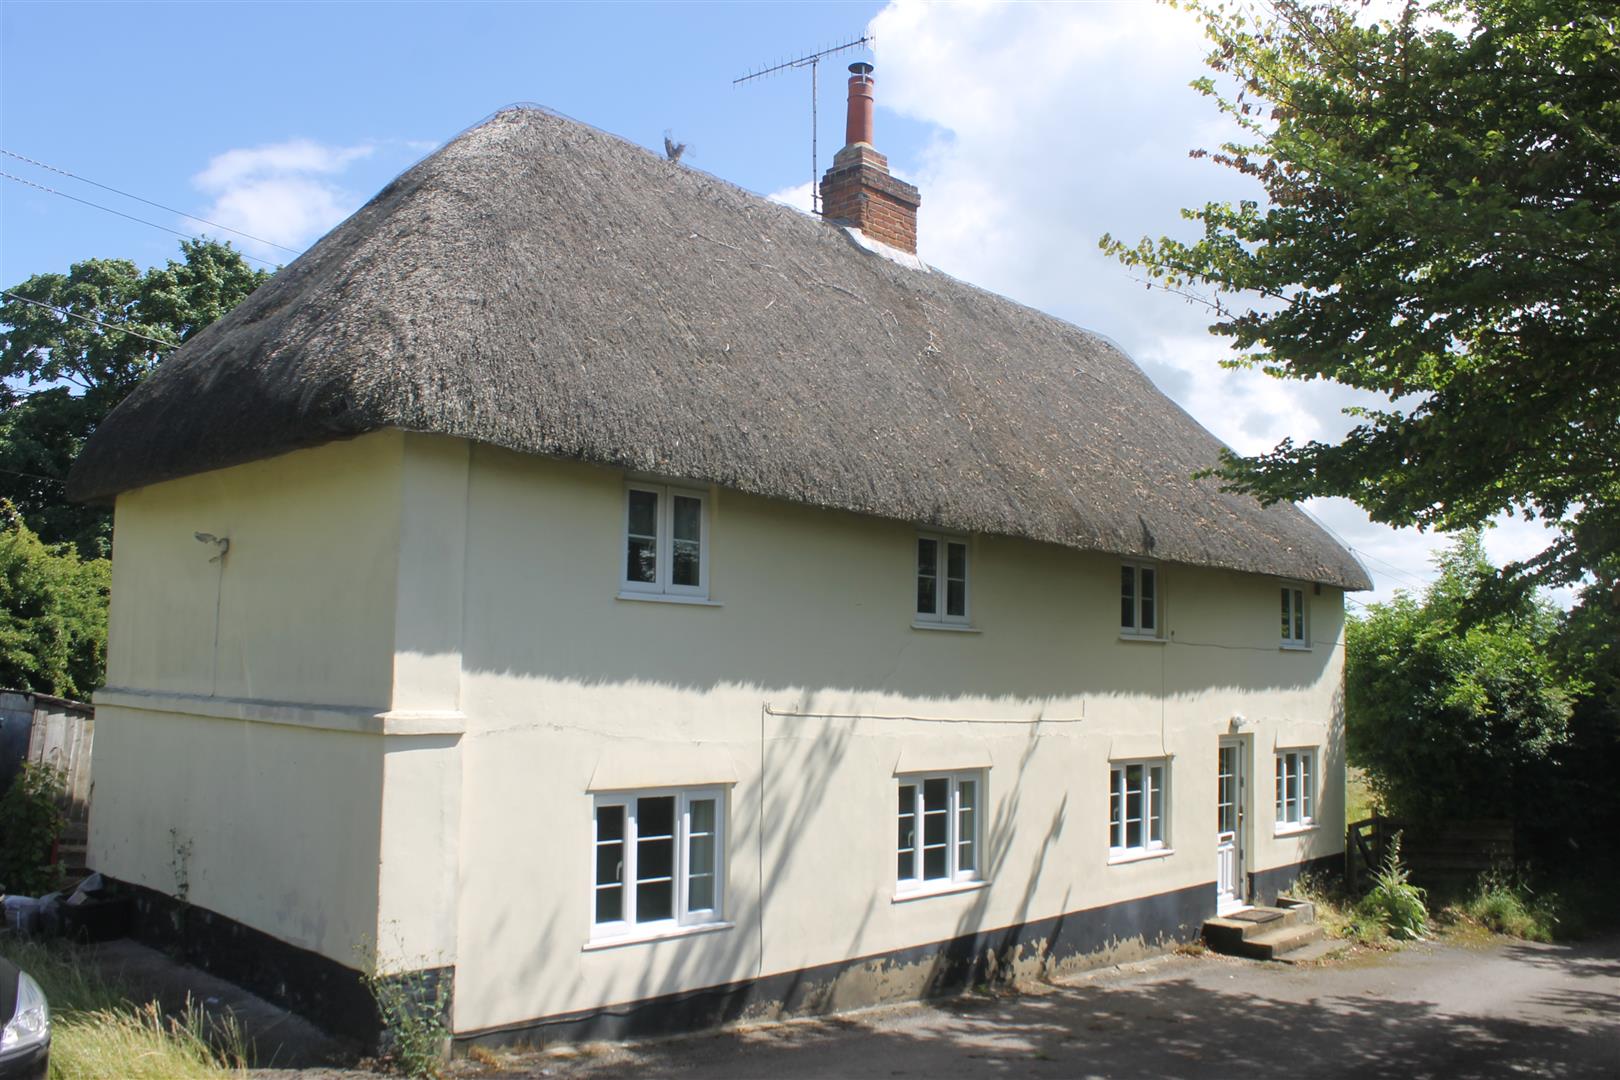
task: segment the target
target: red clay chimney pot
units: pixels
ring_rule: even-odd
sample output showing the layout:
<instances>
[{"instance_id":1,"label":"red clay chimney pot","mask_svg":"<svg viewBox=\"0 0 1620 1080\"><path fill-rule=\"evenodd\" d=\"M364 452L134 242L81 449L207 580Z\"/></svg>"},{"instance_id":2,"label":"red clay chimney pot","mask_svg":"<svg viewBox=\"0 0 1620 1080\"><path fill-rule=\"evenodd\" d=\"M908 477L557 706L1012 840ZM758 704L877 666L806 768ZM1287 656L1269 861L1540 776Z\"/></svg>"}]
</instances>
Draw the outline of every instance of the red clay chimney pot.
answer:
<instances>
[{"instance_id":1,"label":"red clay chimney pot","mask_svg":"<svg viewBox=\"0 0 1620 1080\"><path fill-rule=\"evenodd\" d=\"M872 65L865 63L854 63L849 66L850 72L846 129L846 145L861 143L872 145L873 139L874 81L871 76Z\"/></svg>"}]
</instances>

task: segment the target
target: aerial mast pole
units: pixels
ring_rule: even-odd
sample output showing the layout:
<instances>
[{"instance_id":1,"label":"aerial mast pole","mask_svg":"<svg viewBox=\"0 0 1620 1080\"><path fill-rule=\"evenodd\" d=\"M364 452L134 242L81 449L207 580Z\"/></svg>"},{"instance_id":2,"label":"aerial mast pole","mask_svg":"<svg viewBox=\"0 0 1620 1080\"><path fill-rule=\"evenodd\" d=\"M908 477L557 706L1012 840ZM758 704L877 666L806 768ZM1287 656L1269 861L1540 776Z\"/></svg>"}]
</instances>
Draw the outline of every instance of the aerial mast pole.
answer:
<instances>
[{"instance_id":1,"label":"aerial mast pole","mask_svg":"<svg viewBox=\"0 0 1620 1080\"><path fill-rule=\"evenodd\" d=\"M813 213L820 215L818 129L818 95L819 61L824 57L859 47L872 47L875 43L875 36L868 32L857 38L751 72L733 80L733 86L761 79L768 76L790 70L809 68L811 72L812 158L812 173L810 187Z\"/></svg>"}]
</instances>

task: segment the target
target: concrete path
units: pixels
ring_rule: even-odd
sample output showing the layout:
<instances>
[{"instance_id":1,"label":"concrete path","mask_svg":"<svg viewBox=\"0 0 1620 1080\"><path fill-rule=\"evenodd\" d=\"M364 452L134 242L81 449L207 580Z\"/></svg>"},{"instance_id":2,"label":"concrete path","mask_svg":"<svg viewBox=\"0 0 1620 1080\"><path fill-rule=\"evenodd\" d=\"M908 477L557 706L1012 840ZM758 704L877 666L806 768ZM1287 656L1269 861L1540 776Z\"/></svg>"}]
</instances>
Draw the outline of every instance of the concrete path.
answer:
<instances>
[{"instance_id":1,"label":"concrete path","mask_svg":"<svg viewBox=\"0 0 1620 1080\"><path fill-rule=\"evenodd\" d=\"M608 1047L507 1059L481 1075L574 1078L684 1077L724 1078L909 1077L951 1080L998 1077L1221 1078L1438 1078L1507 1077L1620 1078L1620 936L1578 946L1423 944L1313 967L1287 967L1219 957L1176 957L1018 996L967 999L680 1039L634 1048Z\"/></svg>"}]
</instances>

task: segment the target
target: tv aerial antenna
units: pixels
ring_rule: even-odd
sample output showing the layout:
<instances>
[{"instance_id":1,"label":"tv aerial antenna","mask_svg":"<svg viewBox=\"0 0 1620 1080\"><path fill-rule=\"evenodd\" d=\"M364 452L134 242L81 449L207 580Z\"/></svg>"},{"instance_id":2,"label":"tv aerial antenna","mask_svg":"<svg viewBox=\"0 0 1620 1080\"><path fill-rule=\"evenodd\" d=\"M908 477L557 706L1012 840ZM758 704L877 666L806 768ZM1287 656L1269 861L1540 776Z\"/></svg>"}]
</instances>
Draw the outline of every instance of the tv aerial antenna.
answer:
<instances>
[{"instance_id":1,"label":"tv aerial antenna","mask_svg":"<svg viewBox=\"0 0 1620 1080\"><path fill-rule=\"evenodd\" d=\"M818 83L819 63L823 58L860 47L871 48L875 43L875 36L869 32L857 38L791 59L782 61L750 72L733 80L733 86L759 80L769 76L797 69L809 68L811 73L812 173L810 187L813 213L820 215L818 141Z\"/></svg>"}]
</instances>

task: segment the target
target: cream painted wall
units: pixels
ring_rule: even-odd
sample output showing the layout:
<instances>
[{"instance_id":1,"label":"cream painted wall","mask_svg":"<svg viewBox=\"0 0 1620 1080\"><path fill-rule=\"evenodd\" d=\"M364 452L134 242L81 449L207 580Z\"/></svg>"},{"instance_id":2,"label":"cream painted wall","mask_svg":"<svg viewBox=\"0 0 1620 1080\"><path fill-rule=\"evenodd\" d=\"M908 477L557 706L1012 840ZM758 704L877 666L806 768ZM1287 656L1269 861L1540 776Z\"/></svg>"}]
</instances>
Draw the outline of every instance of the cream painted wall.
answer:
<instances>
[{"instance_id":1,"label":"cream painted wall","mask_svg":"<svg viewBox=\"0 0 1620 1080\"><path fill-rule=\"evenodd\" d=\"M1004 538L972 541L972 634L911 628L915 529L904 524L815 511L724 492L711 494L711 607L618 600L625 477L616 472L474 447L469 490L462 701L466 719L455 1028L464 1031L867 955L1181 888L1213 885L1216 742L1238 714L1253 755L1250 871L1341 851L1343 800L1340 713L1342 602L1336 589L1310 596L1312 650L1278 648L1278 581L1256 576L1171 566L1161 568L1169 640L1161 645L1118 638L1118 560ZM596 786L691 784L731 776L727 915L733 930L588 951L593 776ZM896 903L894 893L895 770L977 764L988 759L987 888ZM1117 866L1107 863L1106 792L1110 757L1170 754L1170 856ZM1273 837L1272 753L1280 739L1325 742L1316 832ZM936 717L973 722L937 723L878 716Z\"/></svg>"},{"instance_id":2,"label":"cream painted wall","mask_svg":"<svg viewBox=\"0 0 1620 1080\"><path fill-rule=\"evenodd\" d=\"M126 493L116 506L108 688L97 696L101 739L90 857L97 869L193 902L352 967L373 951L382 968L444 963L453 954L460 803L460 593L468 454L465 442L420 439L395 430ZM230 538L226 557L210 563L219 548L195 540L195 531Z\"/></svg>"},{"instance_id":3,"label":"cream painted wall","mask_svg":"<svg viewBox=\"0 0 1620 1080\"><path fill-rule=\"evenodd\" d=\"M1123 641L1116 635L1118 561L1028 542L982 537L972 540L973 634L912 629L914 532L908 525L711 492L711 607L618 599L625 478L615 471L517 455L453 440L388 432L133 492L118 500L111 645L91 858L112 875L174 893L174 846L188 842L189 900L347 964L374 941L386 968L457 964L454 1027L466 1031L887 951L1187 887L1214 887L1215 744L1237 714L1254 755L1251 871L1339 851L1342 837L1341 596L1329 588L1311 597L1311 651L1277 648L1278 581L1251 575L1163 566L1166 643ZM723 782L729 787L726 914L733 928L664 941L588 950L592 787ZM893 858L895 771L987 764L986 888L896 903ZM1105 799L1109 758L1170 755L1170 856L1120 866L1107 863ZM1272 836L1271 752L1299 739L1325 743L1317 832ZM223 569L192 531L231 537Z\"/></svg>"},{"instance_id":4,"label":"cream painted wall","mask_svg":"<svg viewBox=\"0 0 1620 1080\"><path fill-rule=\"evenodd\" d=\"M116 500L107 686L116 688L327 705L388 707L392 677L394 598L398 569L402 433L384 432L127 492ZM230 539L224 560L209 562L219 550L194 538L196 531Z\"/></svg>"},{"instance_id":5,"label":"cream painted wall","mask_svg":"<svg viewBox=\"0 0 1620 1080\"><path fill-rule=\"evenodd\" d=\"M119 707L97 702L96 785L91 826L90 866L113 877L167 893L270 933L283 940L354 967L377 933L378 878L365 870L378 862L383 764L381 740L368 735Z\"/></svg>"}]
</instances>

